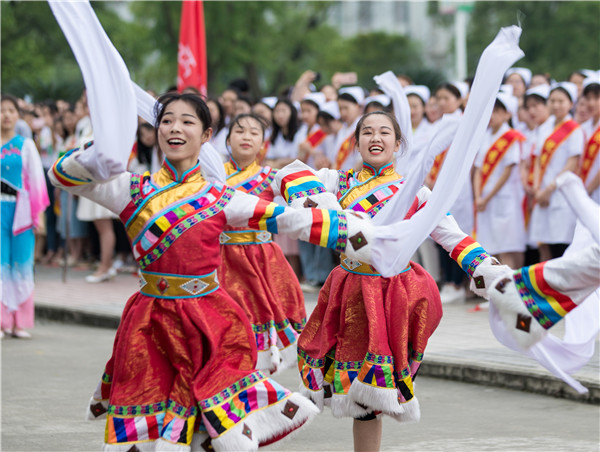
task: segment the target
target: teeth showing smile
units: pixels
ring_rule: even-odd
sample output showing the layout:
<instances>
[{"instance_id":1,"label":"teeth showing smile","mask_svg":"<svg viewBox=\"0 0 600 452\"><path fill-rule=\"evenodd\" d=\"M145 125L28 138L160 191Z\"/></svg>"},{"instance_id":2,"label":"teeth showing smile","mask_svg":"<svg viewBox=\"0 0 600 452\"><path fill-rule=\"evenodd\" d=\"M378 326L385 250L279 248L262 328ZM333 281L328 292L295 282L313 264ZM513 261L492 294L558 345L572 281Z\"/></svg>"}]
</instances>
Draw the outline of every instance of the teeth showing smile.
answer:
<instances>
[{"instance_id":1,"label":"teeth showing smile","mask_svg":"<svg viewBox=\"0 0 600 452\"><path fill-rule=\"evenodd\" d=\"M177 138L173 138L168 140L168 144L173 145L181 145L185 144L185 141L181 139Z\"/></svg>"},{"instance_id":2,"label":"teeth showing smile","mask_svg":"<svg viewBox=\"0 0 600 452\"><path fill-rule=\"evenodd\" d=\"M376 145L369 147L369 152L373 153L376 152L381 152L383 151L383 147Z\"/></svg>"}]
</instances>

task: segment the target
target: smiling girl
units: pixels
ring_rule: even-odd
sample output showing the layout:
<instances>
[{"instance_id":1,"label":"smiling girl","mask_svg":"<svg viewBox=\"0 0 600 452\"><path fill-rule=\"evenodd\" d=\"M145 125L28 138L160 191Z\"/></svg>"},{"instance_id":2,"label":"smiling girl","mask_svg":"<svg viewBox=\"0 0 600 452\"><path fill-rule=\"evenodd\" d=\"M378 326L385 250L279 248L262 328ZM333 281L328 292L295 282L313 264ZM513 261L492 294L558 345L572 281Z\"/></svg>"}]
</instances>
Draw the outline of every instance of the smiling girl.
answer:
<instances>
[{"instance_id":1,"label":"smiling girl","mask_svg":"<svg viewBox=\"0 0 600 452\"><path fill-rule=\"evenodd\" d=\"M251 324L255 336L258 355L257 368L275 373L291 366L296 362L296 342L306 320L303 295L296 277L279 246L273 242L271 232L228 226L220 235L222 263L219 268L220 279L227 292L244 310ZM275 171L269 167L261 167L256 162L256 157L264 144L265 125L260 117L254 114L242 114L234 118L229 127L227 142L231 150L231 158L225 165L228 185L239 191L253 195L270 202L274 197L270 184L274 179Z\"/></svg>"},{"instance_id":2,"label":"smiling girl","mask_svg":"<svg viewBox=\"0 0 600 452\"><path fill-rule=\"evenodd\" d=\"M88 416L92 418L107 416L104 451L143 450L187 451L191 449L252 450L279 440L304 424L317 413L314 405L298 394L292 393L256 369L257 353L255 336L245 312L220 286L217 270L221 261L219 238L227 225L272 233L279 232L351 253L356 249L346 238L357 233L361 219L347 218L346 213L313 209L299 211L277 205L222 184L205 180L198 160L201 148L211 137L211 118L207 104L194 94L167 93L158 100L156 124L158 146L165 156L164 164L157 173L134 174L123 172L104 182L97 182L78 160L86 153L99 152L93 143L70 151L56 162L50 174L53 184L97 202L120 216L132 245L134 255L140 267L140 290L127 301L116 337L112 356L90 405ZM240 156L245 157L254 152L254 147L241 140Z\"/></svg>"},{"instance_id":3,"label":"smiling girl","mask_svg":"<svg viewBox=\"0 0 600 452\"><path fill-rule=\"evenodd\" d=\"M401 273L389 278L382 277L373 266L342 253L340 266L334 268L320 292L318 302L300 337L298 344L299 367L305 392L319 407L329 405L335 417L353 417L355 450L380 450L382 423L380 413L385 413L400 421L417 421L420 416L419 404L415 396L413 383L429 338L439 323L442 313L439 291L432 278L421 266L412 262ZM359 118L354 135L357 150L363 161L362 171L342 171L323 169L315 173L301 169L301 164L283 169L277 179L279 190L289 203L287 193L295 193L291 202L306 206L331 205L332 192L343 209L357 215L375 216L398 191L403 189L404 178L396 172L393 164L403 139L398 123L394 117L382 111L376 111ZM452 216L446 216L431 235L471 274L470 266L489 258L480 246L460 230ZM430 191L422 187L408 212L407 219L424 206ZM366 237L356 237L357 246L366 244Z\"/></svg>"},{"instance_id":4,"label":"smiling girl","mask_svg":"<svg viewBox=\"0 0 600 452\"><path fill-rule=\"evenodd\" d=\"M533 190L535 203L531 215L530 237L532 241L539 243L540 262L562 256L568 245L572 240L575 227L575 219L562 194L556 192L555 178L564 172L569 171L576 172L579 165L579 158L583 151L584 143L584 137L582 129L572 118L569 112L577 98L577 86L567 81L552 85L548 99L552 124L550 132L539 136L534 153L536 157L534 164Z\"/></svg>"}]
</instances>

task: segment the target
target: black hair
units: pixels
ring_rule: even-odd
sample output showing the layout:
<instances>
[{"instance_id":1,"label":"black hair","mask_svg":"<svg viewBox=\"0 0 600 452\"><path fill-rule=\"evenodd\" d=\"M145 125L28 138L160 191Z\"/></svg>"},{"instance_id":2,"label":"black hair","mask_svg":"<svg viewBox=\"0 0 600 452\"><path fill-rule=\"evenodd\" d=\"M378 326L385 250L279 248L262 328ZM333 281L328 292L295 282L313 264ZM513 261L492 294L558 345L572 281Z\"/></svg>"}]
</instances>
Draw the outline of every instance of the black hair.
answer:
<instances>
[{"instance_id":1,"label":"black hair","mask_svg":"<svg viewBox=\"0 0 600 452\"><path fill-rule=\"evenodd\" d=\"M425 108L426 104L426 103L422 97L416 93L411 93L407 94L407 99L409 96L413 96L419 99L422 103Z\"/></svg>"},{"instance_id":2,"label":"black hair","mask_svg":"<svg viewBox=\"0 0 600 452\"><path fill-rule=\"evenodd\" d=\"M267 125L262 117L254 113L242 113L233 118L229 124L228 129L228 133L226 139L227 142L231 135L233 127L238 124L241 127L240 121L243 119L250 118L256 120L260 125L262 130L263 142L267 126Z\"/></svg>"},{"instance_id":3,"label":"black hair","mask_svg":"<svg viewBox=\"0 0 600 452\"><path fill-rule=\"evenodd\" d=\"M320 110L317 115L317 121L320 117L328 123L331 121L335 120L335 118L330 114L324 111Z\"/></svg>"},{"instance_id":4,"label":"black hair","mask_svg":"<svg viewBox=\"0 0 600 452\"><path fill-rule=\"evenodd\" d=\"M210 97L212 98L207 98L206 102L208 105L208 102L212 102L216 105L219 112L219 120L217 124L215 129L213 130L213 134L217 134L219 132L226 126L225 121L225 113L223 107L217 99ZM211 116L211 120L214 119Z\"/></svg>"},{"instance_id":5,"label":"black hair","mask_svg":"<svg viewBox=\"0 0 600 452\"><path fill-rule=\"evenodd\" d=\"M144 122L139 124L137 132L137 156L138 162L142 164L146 164L150 165L152 158L152 151L153 147L145 145L141 140L141 129L147 129L154 132L154 128L150 123Z\"/></svg>"},{"instance_id":6,"label":"black hair","mask_svg":"<svg viewBox=\"0 0 600 452\"><path fill-rule=\"evenodd\" d=\"M359 104L358 100L353 96L351 94L344 92L346 93L339 94L337 100L343 100L351 102L357 104Z\"/></svg>"},{"instance_id":7,"label":"black hair","mask_svg":"<svg viewBox=\"0 0 600 452\"><path fill-rule=\"evenodd\" d=\"M587 96L589 94L595 95L596 97L600 96L600 83L598 83L594 82L587 85L583 90L582 94L583 96Z\"/></svg>"},{"instance_id":8,"label":"black hair","mask_svg":"<svg viewBox=\"0 0 600 452\"><path fill-rule=\"evenodd\" d=\"M395 135L395 139L400 140L403 144L406 140L401 131L399 124L394 116L384 111L375 111L366 114L362 116L358 122L354 132L354 138L358 144L361 129L365 119L373 115L382 115L386 117L391 121Z\"/></svg>"},{"instance_id":9,"label":"black hair","mask_svg":"<svg viewBox=\"0 0 600 452\"><path fill-rule=\"evenodd\" d=\"M310 105L315 107L316 108L320 111L320 107L319 106L314 100L310 99L304 99L299 103L305 103L310 104Z\"/></svg>"},{"instance_id":10,"label":"black hair","mask_svg":"<svg viewBox=\"0 0 600 452\"><path fill-rule=\"evenodd\" d=\"M494 108L501 108L506 111L508 111L506 106L498 99L495 100Z\"/></svg>"},{"instance_id":11,"label":"black hair","mask_svg":"<svg viewBox=\"0 0 600 452\"><path fill-rule=\"evenodd\" d=\"M1 98L0 102L8 101L12 103L15 107L18 113L20 114L21 110L18 104L18 100L15 96L8 94L1 94Z\"/></svg>"},{"instance_id":12,"label":"black hair","mask_svg":"<svg viewBox=\"0 0 600 452\"><path fill-rule=\"evenodd\" d=\"M435 94L436 94L442 89L444 89L452 93L457 99L461 99L463 97L462 96L458 88L454 85L450 83L441 83L436 89L434 93Z\"/></svg>"},{"instance_id":13,"label":"black hair","mask_svg":"<svg viewBox=\"0 0 600 452\"><path fill-rule=\"evenodd\" d=\"M271 141L273 144L280 133L281 133L285 141L289 142L293 141L297 131L299 127L298 120L298 116L297 109L289 99L285 98L281 98L276 102L275 109L279 103L284 103L289 107L291 111L290 117L287 126L288 130L286 134L284 134L281 128L277 123L273 118L273 129L271 137Z\"/></svg>"},{"instance_id":14,"label":"black hair","mask_svg":"<svg viewBox=\"0 0 600 452\"><path fill-rule=\"evenodd\" d=\"M365 106L364 111L368 111L369 107L375 106L378 110L377 111L391 112L390 111L390 106L391 104L387 106L384 106L383 104L376 100L372 100L367 104Z\"/></svg>"},{"instance_id":15,"label":"black hair","mask_svg":"<svg viewBox=\"0 0 600 452\"><path fill-rule=\"evenodd\" d=\"M568 97L572 104L576 103L575 102L571 95L566 89L561 86L554 87L556 88L551 89L550 93L552 93L554 91L560 91L562 92Z\"/></svg>"},{"instance_id":16,"label":"black hair","mask_svg":"<svg viewBox=\"0 0 600 452\"><path fill-rule=\"evenodd\" d=\"M187 93L168 92L160 96L155 106L155 111L156 121L154 126L157 130L164 115L167 106L173 102L178 101L182 101L194 108L196 114L203 126L203 130L206 130L211 127L212 120L211 119L210 111L204 100L198 95Z\"/></svg>"},{"instance_id":17,"label":"black hair","mask_svg":"<svg viewBox=\"0 0 600 452\"><path fill-rule=\"evenodd\" d=\"M235 79L230 82L228 86L228 89L230 89L234 91L239 95L241 93L245 93L249 91L250 89L248 81L245 79Z\"/></svg>"},{"instance_id":18,"label":"black hair","mask_svg":"<svg viewBox=\"0 0 600 452\"><path fill-rule=\"evenodd\" d=\"M241 101L245 103L249 106L252 107L252 103L249 97L242 95L238 95L236 102L239 101Z\"/></svg>"}]
</instances>

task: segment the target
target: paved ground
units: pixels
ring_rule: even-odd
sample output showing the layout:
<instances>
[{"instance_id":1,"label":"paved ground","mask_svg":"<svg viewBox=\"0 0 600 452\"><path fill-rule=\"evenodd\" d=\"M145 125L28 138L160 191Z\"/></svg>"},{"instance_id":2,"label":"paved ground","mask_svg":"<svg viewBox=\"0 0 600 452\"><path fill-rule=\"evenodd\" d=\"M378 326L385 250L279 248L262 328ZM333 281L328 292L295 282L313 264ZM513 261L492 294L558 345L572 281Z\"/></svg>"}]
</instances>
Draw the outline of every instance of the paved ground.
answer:
<instances>
[{"instance_id":1,"label":"paved ground","mask_svg":"<svg viewBox=\"0 0 600 452\"><path fill-rule=\"evenodd\" d=\"M421 423L403 426L388 418L384 419L383 451L442 451L446 452L521 451L566 451L570 452L597 451L600 440L600 414L597 406L553 397L419 376L416 387L422 413ZM39 319L34 332L36 337L31 341L8 338L2 341L2 414L0 451L99 451L103 439L104 421L91 422L83 420L84 407L97 382L111 348L114 332L110 329L51 322ZM275 450L298 451L352 451L351 420L335 419L327 409L294 440L274 446ZM285 386L295 389L298 376L292 369L276 378Z\"/></svg>"},{"instance_id":2,"label":"paved ground","mask_svg":"<svg viewBox=\"0 0 600 452\"><path fill-rule=\"evenodd\" d=\"M591 391L588 395L580 396L567 385L553 376L533 360L511 351L497 342L490 331L486 312L468 312L479 299L473 299L462 305L445 305L443 318L440 325L430 340L420 372L420 376L434 376L466 382L519 389L600 404L600 363L597 343L596 353L592 360L575 375ZM121 274L113 281L97 284L88 284L83 280L88 271L70 269L67 278L67 283L62 283L61 270L57 268L38 266L36 270L36 310L39 318L47 318L73 323L116 328L124 305L128 297L136 291L138 286L137 277L131 274ZM316 303L316 294L305 294L307 310L311 312ZM552 332L561 334L560 324Z\"/></svg>"}]
</instances>

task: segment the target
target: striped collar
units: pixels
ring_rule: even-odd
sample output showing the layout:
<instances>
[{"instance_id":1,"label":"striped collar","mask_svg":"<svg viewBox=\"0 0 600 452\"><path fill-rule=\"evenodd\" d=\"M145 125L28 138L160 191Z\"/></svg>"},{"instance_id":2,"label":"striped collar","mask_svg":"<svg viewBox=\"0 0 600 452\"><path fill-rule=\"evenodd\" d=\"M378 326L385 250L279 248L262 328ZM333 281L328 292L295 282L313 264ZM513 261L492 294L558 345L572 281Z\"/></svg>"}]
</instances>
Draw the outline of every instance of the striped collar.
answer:
<instances>
[{"instance_id":1,"label":"striped collar","mask_svg":"<svg viewBox=\"0 0 600 452\"><path fill-rule=\"evenodd\" d=\"M201 168L199 162L195 163L197 164L180 175L179 175L173 165L166 159L165 159L162 167L159 173L163 173L171 180L175 182L181 183L196 179L201 176Z\"/></svg>"},{"instance_id":2,"label":"striped collar","mask_svg":"<svg viewBox=\"0 0 600 452\"><path fill-rule=\"evenodd\" d=\"M362 180L367 179L374 176L391 175L395 173L393 161L387 164L378 169L376 169L372 166L363 161L363 168L357 175L357 179Z\"/></svg>"},{"instance_id":3,"label":"striped collar","mask_svg":"<svg viewBox=\"0 0 600 452\"><path fill-rule=\"evenodd\" d=\"M230 158L229 162L225 163L224 167L228 178L240 172L247 171L252 172L259 169L259 164L254 159L247 167L243 168L238 165L233 158Z\"/></svg>"}]
</instances>

